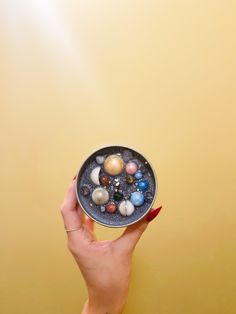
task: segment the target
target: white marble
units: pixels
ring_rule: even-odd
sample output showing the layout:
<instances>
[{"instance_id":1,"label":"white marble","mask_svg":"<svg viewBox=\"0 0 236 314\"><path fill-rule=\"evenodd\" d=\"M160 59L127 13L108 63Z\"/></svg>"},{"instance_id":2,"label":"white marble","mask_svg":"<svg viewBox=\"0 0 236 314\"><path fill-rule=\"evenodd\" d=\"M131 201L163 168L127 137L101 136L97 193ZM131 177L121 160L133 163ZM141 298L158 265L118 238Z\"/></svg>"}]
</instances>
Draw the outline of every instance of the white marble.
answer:
<instances>
[{"instance_id":1,"label":"white marble","mask_svg":"<svg viewBox=\"0 0 236 314\"><path fill-rule=\"evenodd\" d=\"M93 192L92 195L92 199L95 204L99 205L103 205L108 202L109 198L109 194L107 190L101 187L97 187Z\"/></svg>"},{"instance_id":2,"label":"white marble","mask_svg":"<svg viewBox=\"0 0 236 314\"><path fill-rule=\"evenodd\" d=\"M134 212L135 208L133 204L128 200L125 200L123 201L119 204L118 209L121 214L121 215L125 216L129 216Z\"/></svg>"}]
</instances>

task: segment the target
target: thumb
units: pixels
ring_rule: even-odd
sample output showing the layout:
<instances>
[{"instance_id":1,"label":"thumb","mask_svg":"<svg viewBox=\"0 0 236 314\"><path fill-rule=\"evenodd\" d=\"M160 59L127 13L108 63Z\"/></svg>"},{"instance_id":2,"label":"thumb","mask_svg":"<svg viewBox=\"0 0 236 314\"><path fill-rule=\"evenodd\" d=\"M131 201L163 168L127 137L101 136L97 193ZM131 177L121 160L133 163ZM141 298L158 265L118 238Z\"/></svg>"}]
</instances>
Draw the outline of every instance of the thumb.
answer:
<instances>
[{"instance_id":1,"label":"thumb","mask_svg":"<svg viewBox=\"0 0 236 314\"><path fill-rule=\"evenodd\" d=\"M121 250L132 251L135 247L144 231L145 231L150 221L154 219L158 214L161 210L162 206L161 207L154 209L153 209L142 219L136 223L127 227L123 233L116 241Z\"/></svg>"}]
</instances>

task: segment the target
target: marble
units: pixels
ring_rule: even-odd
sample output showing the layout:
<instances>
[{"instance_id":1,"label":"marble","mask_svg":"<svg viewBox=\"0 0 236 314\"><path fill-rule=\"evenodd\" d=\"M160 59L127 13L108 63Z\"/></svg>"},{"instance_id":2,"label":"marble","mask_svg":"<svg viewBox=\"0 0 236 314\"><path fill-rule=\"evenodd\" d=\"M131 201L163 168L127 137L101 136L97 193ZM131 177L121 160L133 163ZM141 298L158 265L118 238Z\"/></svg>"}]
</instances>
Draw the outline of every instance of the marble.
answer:
<instances>
[{"instance_id":1,"label":"marble","mask_svg":"<svg viewBox=\"0 0 236 314\"><path fill-rule=\"evenodd\" d=\"M113 196L114 200L117 201L121 201L122 200L124 196L122 192L116 191Z\"/></svg>"},{"instance_id":2,"label":"marble","mask_svg":"<svg viewBox=\"0 0 236 314\"><path fill-rule=\"evenodd\" d=\"M100 205L100 210L101 212L105 212L106 210L105 206L103 204L101 207Z\"/></svg>"},{"instance_id":3,"label":"marble","mask_svg":"<svg viewBox=\"0 0 236 314\"><path fill-rule=\"evenodd\" d=\"M135 179L139 180L140 179L144 176L143 175L141 171L139 169L134 175Z\"/></svg>"},{"instance_id":4,"label":"marble","mask_svg":"<svg viewBox=\"0 0 236 314\"><path fill-rule=\"evenodd\" d=\"M133 176L129 175L127 175L126 178L126 182L129 184L133 184L135 180L135 178Z\"/></svg>"},{"instance_id":5,"label":"marble","mask_svg":"<svg viewBox=\"0 0 236 314\"><path fill-rule=\"evenodd\" d=\"M105 157L100 155L98 155L97 157L96 155L96 160L97 164L101 165L102 164L104 163Z\"/></svg>"},{"instance_id":6,"label":"marble","mask_svg":"<svg viewBox=\"0 0 236 314\"><path fill-rule=\"evenodd\" d=\"M145 200L144 199L144 195L140 192L136 192L138 191L134 192L131 195L130 200L134 206L139 206L143 205Z\"/></svg>"},{"instance_id":7,"label":"marble","mask_svg":"<svg viewBox=\"0 0 236 314\"><path fill-rule=\"evenodd\" d=\"M97 205L103 205L108 202L109 198L109 194L107 190L101 187L97 187L92 193L92 198L93 202Z\"/></svg>"},{"instance_id":8,"label":"marble","mask_svg":"<svg viewBox=\"0 0 236 314\"><path fill-rule=\"evenodd\" d=\"M118 209L121 215L125 216L129 216L134 212L135 208L133 204L128 200L124 200L118 205Z\"/></svg>"},{"instance_id":9,"label":"marble","mask_svg":"<svg viewBox=\"0 0 236 314\"><path fill-rule=\"evenodd\" d=\"M148 180L142 180L137 183L137 188L142 191L144 191L148 189L149 185L149 184Z\"/></svg>"},{"instance_id":10,"label":"marble","mask_svg":"<svg viewBox=\"0 0 236 314\"><path fill-rule=\"evenodd\" d=\"M100 185L99 176L99 175L101 168L99 165L98 167L96 167L91 171L90 176L91 181L96 185Z\"/></svg>"},{"instance_id":11,"label":"marble","mask_svg":"<svg viewBox=\"0 0 236 314\"><path fill-rule=\"evenodd\" d=\"M114 213L116 210L116 204L113 202L111 202L106 205L106 210L110 213Z\"/></svg>"},{"instance_id":12,"label":"marble","mask_svg":"<svg viewBox=\"0 0 236 314\"><path fill-rule=\"evenodd\" d=\"M84 196L88 196L90 193L90 189L87 185L83 185L81 188L81 192Z\"/></svg>"},{"instance_id":13,"label":"marble","mask_svg":"<svg viewBox=\"0 0 236 314\"><path fill-rule=\"evenodd\" d=\"M136 163L130 161L130 163L129 161L126 165L126 169L125 167L127 173L131 175L132 175L137 171L138 167Z\"/></svg>"},{"instance_id":14,"label":"marble","mask_svg":"<svg viewBox=\"0 0 236 314\"><path fill-rule=\"evenodd\" d=\"M123 159L119 156L115 154L112 154L107 157L104 162L104 168L105 172L113 176L118 175L122 172L124 167L124 163Z\"/></svg>"},{"instance_id":15,"label":"marble","mask_svg":"<svg viewBox=\"0 0 236 314\"><path fill-rule=\"evenodd\" d=\"M101 185L105 186L109 186L110 184L110 178L108 176L104 175L100 176L99 180Z\"/></svg>"},{"instance_id":16,"label":"marble","mask_svg":"<svg viewBox=\"0 0 236 314\"><path fill-rule=\"evenodd\" d=\"M152 202L154 197L154 195L150 192L145 192L144 197L146 202Z\"/></svg>"}]
</instances>

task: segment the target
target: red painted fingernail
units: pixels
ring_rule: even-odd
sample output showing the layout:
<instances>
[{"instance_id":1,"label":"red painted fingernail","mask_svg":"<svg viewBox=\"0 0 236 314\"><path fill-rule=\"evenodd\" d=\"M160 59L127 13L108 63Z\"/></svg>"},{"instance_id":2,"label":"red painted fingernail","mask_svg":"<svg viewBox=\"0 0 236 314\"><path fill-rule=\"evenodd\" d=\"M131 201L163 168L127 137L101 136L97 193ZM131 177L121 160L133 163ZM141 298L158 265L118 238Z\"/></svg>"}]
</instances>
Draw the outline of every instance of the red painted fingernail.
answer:
<instances>
[{"instance_id":1,"label":"red painted fingernail","mask_svg":"<svg viewBox=\"0 0 236 314\"><path fill-rule=\"evenodd\" d=\"M160 207L155 209L148 213L147 217L146 218L147 221L149 222L153 220L159 213L162 207L161 205Z\"/></svg>"},{"instance_id":2,"label":"red painted fingernail","mask_svg":"<svg viewBox=\"0 0 236 314\"><path fill-rule=\"evenodd\" d=\"M76 178L76 176L74 176L73 180L77 179Z\"/></svg>"}]
</instances>

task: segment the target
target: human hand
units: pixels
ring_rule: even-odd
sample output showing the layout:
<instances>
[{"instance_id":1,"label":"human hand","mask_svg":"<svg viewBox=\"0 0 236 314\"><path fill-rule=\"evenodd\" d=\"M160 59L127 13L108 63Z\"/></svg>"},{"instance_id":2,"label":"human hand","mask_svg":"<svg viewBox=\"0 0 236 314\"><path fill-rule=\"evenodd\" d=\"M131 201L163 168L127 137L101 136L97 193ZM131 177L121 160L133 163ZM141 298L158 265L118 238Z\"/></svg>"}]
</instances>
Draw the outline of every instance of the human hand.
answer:
<instances>
[{"instance_id":1,"label":"human hand","mask_svg":"<svg viewBox=\"0 0 236 314\"><path fill-rule=\"evenodd\" d=\"M127 299L131 273L132 254L137 243L150 221L157 216L161 208L153 209L140 221L127 227L121 236L114 240L97 241L94 231L94 221L84 214L77 201L75 190L75 180L73 180L67 191L63 202L60 207L64 222L65 229L73 231L67 231L68 239L68 247L75 259L78 265L86 283L88 292L88 299L82 311L83 314L112 314L121 313L125 305Z\"/></svg>"}]
</instances>

